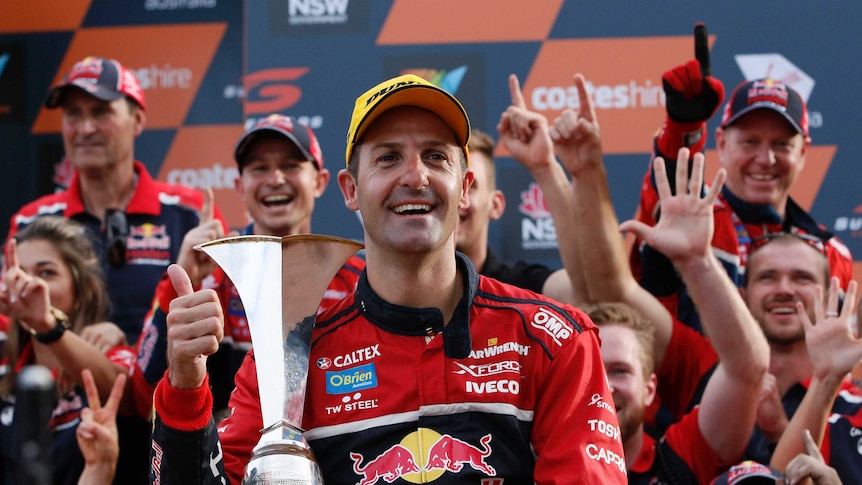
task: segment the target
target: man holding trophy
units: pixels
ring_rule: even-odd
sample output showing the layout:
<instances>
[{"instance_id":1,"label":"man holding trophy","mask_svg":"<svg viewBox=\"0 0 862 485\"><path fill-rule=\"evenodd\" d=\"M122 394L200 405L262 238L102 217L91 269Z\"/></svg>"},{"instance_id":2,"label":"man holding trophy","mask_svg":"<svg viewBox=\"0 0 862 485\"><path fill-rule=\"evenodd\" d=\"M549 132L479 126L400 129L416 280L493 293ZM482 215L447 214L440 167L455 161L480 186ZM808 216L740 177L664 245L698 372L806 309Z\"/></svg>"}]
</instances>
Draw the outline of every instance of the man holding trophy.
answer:
<instances>
[{"instance_id":1,"label":"man holding trophy","mask_svg":"<svg viewBox=\"0 0 862 485\"><path fill-rule=\"evenodd\" d=\"M243 284L236 283L249 316L256 361L247 359L238 375L230 406L232 414L215 429L206 369L207 356L216 351L224 332L222 308L214 291L194 291L186 274L178 265L168 269L177 293L167 318L169 370L156 389L151 478L152 483L320 483L321 477L329 483L429 483L439 478L448 483L626 483L625 463L616 414L601 358L597 328L581 310L479 275L466 257L455 251L454 229L472 182L467 147L471 125L461 104L453 96L416 76L407 75L385 81L357 98L348 133L346 166L337 177L347 208L360 211L364 224L366 267L353 294L315 318L316 302L295 298L312 274L291 269L305 264L291 253L314 255L315 251L293 251L303 243L280 242L283 275L275 264L243 264L232 280L258 281L272 273L280 281L257 285L260 294L278 290L282 298L243 294ZM239 245L223 240L204 249L223 267L239 252ZM301 354L286 350L311 323L310 350L303 368L296 364ZM281 318L280 339L255 339L255 328ZM257 319L257 302L271 302L281 315ZM299 419L291 406L298 396L305 400ZM257 382L246 378L256 364ZM337 260L323 268L340 268Z\"/></svg>"}]
</instances>

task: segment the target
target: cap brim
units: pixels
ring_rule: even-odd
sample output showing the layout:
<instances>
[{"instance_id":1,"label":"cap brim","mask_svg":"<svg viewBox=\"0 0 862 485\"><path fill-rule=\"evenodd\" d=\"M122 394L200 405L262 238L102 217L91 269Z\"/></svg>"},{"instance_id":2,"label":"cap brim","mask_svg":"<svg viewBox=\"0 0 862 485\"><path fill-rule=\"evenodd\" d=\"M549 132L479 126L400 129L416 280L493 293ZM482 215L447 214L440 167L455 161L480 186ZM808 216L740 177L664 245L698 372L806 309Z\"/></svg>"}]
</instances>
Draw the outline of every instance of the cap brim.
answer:
<instances>
[{"instance_id":1,"label":"cap brim","mask_svg":"<svg viewBox=\"0 0 862 485\"><path fill-rule=\"evenodd\" d=\"M745 115L755 110L762 109L768 109L783 116L799 134L806 136L804 131L787 111L783 106L770 102L758 102L745 107L745 108L736 113L722 124L722 127L728 127Z\"/></svg>"},{"instance_id":2,"label":"cap brim","mask_svg":"<svg viewBox=\"0 0 862 485\"><path fill-rule=\"evenodd\" d=\"M353 138L350 142L351 146L356 144L362 137L367 128L381 115L392 108L403 106L413 106L423 108L435 113L452 129L460 146L466 146L469 139L470 125L465 111L460 103L448 93L436 87L423 85L408 85L402 88L391 91L371 109L360 122Z\"/></svg>"},{"instance_id":3,"label":"cap brim","mask_svg":"<svg viewBox=\"0 0 862 485\"><path fill-rule=\"evenodd\" d=\"M264 132L269 132L280 135L286 138L296 146L302 153L304 157L314 163L318 170L322 168L319 161L303 146L293 133L273 127L268 126L258 128L247 132L238 142L235 149L234 157L238 165L242 165L242 161L245 157L245 153L253 141Z\"/></svg>"},{"instance_id":4,"label":"cap brim","mask_svg":"<svg viewBox=\"0 0 862 485\"><path fill-rule=\"evenodd\" d=\"M51 89L46 96L44 104L46 108L52 109L58 107L62 102L62 97L65 91L69 88L77 88L99 100L109 102L122 98L124 94L119 92L107 89L100 85L87 82L81 82L73 81L73 82L57 86Z\"/></svg>"}]
</instances>

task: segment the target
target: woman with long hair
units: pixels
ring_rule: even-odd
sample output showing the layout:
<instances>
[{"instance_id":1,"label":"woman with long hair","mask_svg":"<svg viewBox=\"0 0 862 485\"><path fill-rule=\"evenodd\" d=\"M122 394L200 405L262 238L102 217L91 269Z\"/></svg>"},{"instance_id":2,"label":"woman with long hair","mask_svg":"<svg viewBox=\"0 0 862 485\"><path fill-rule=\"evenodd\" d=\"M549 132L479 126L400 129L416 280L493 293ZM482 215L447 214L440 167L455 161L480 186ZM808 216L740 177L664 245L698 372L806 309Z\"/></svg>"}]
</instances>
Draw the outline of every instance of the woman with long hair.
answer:
<instances>
[{"instance_id":1,"label":"woman with long hair","mask_svg":"<svg viewBox=\"0 0 862 485\"><path fill-rule=\"evenodd\" d=\"M105 320L108 313L109 302L100 264L83 227L74 221L48 215L37 219L7 242L2 279L0 283L0 311L9 316L7 339L3 347L7 371L0 381L0 448L4 478L16 477L16 460L11 417L14 413L15 382L18 371L25 365L40 365L50 368L58 384L57 404L49 425L53 437L49 455L55 483L75 483L85 464L75 437L75 429L80 421L81 410L87 406L87 395L82 386L82 371L87 368L92 375L100 399L107 399L118 374L127 373L133 363L134 351L128 347L117 346L104 353L79 336L85 327Z\"/></svg>"}]
</instances>

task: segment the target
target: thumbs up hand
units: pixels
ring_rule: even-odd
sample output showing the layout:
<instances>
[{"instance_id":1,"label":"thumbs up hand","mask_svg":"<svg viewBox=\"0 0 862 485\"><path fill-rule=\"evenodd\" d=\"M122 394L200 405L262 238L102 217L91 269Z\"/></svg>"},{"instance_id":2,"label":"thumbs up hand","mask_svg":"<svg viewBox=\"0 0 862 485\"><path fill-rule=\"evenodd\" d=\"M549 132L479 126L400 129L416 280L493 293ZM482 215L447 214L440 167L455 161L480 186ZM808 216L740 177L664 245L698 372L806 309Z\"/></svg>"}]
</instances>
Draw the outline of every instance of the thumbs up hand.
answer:
<instances>
[{"instance_id":1,"label":"thumbs up hand","mask_svg":"<svg viewBox=\"0 0 862 485\"><path fill-rule=\"evenodd\" d=\"M189 275L178 264L171 264L167 271L178 297L171 301L170 308L167 315L169 380L171 385L180 389L196 389L203 384L206 374L206 358L217 351L224 334L224 318L221 304L215 291L210 289L194 291Z\"/></svg>"}]
</instances>

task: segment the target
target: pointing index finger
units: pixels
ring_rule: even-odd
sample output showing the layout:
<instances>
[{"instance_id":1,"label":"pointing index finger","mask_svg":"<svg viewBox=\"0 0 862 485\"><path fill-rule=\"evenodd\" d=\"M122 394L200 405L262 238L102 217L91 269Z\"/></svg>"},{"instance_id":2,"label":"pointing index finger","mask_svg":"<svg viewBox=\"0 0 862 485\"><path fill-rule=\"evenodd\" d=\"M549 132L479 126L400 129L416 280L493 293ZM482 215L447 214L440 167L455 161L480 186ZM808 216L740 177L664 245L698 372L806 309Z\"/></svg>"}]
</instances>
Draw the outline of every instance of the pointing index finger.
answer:
<instances>
[{"instance_id":1,"label":"pointing index finger","mask_svg":"<svg viewBox=\"0 0 862 485\"><path fill-rule=\"evenodd\" d=\"M704 23L699 21L694 27L695 47L695 58L699 63L701 68L701 72L704 77L711 76L711 70L709 49L708 40L708 33Z\"/></svg>"},{"instance_id":2,"label":"pointing index finger","mask_svg":"<svg viewBox=\"0 0 862 485\"><path fill-rule=\"evenodd\" d=\"M521 108L526 108L526 104L521 91L518 78L515 74L510 74L509 79L509 85L512 105Z\"/></svg>"},{"instance_id":3,"label":"pointing index finger","mask_svg":"<svg viewBox=\"0 0 862 485\"><path fill-rule=\"evenodd\" d=\"M17 243L14 238L10 238L6 245L6 249L4 261L4 271L10 269L18 269L19 265L17 251Z\"/></svg>"},{"instance_id":4,"label":"pointing index finger","mask_svg":"<svg viewBox=\"0 0 862 485\"><path fill-rule=\"evenodd\" d=\"M213 193L212 188L208 187L203 190L204 199L201 211L200 224L204 224L209 222L213 220L214 216L214 197Z\"/></svg>"}]
</instances>

